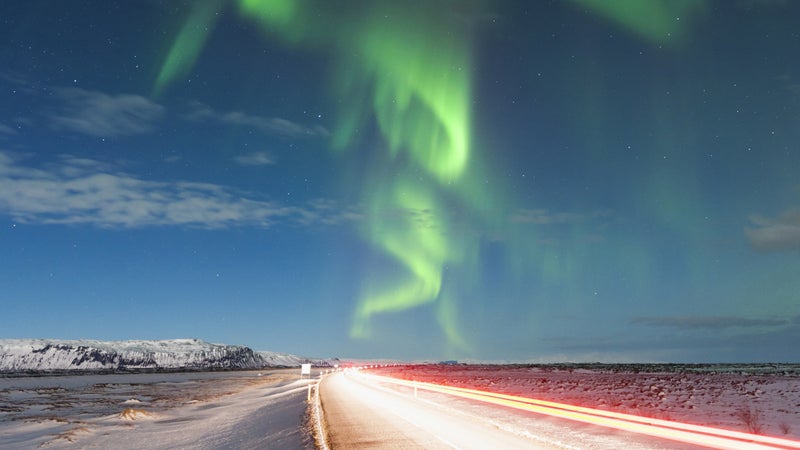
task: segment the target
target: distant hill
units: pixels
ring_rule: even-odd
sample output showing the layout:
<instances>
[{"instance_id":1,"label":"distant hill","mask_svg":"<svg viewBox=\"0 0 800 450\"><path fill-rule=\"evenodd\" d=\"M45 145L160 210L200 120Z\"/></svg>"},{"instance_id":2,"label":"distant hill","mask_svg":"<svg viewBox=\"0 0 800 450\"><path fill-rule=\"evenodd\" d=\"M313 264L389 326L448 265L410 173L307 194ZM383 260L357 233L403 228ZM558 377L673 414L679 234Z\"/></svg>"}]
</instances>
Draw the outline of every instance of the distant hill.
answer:
<instances>
[{"instance_id":1,"label":"distant hill","mask_svg":"<svg viewBox=\"0 0 800 450\"><path fill-rule=\"evenodd\" d=\"M0 373L81 371L117 371L258 369L274 367L297 367L304 363L311 363L318 366L329 366L335 363L331 360L309 359L295 355L253 350L248 347L209 343L195 339L108 341L86 340L12 339L0 340Z\"/></svg>"}]
</instances>

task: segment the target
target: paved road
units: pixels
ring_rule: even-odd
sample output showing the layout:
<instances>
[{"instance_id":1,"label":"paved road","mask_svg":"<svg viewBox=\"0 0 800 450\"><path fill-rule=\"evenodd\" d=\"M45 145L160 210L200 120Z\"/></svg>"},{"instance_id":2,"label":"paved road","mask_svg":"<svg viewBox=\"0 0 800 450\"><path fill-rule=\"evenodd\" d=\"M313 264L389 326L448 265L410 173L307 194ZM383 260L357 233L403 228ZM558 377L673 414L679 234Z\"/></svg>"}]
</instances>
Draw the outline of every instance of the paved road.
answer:
<instances>
[{"instance_id":1,"label":"paved road","mask_svg":"<svg viewBox=\"0 0 800 450\"><path fill-rule=\"evenodd\" d=\"M462 448L545 449L558 448L540 444L528 438L505 432L487 423L475 422L470 416L440 408L410 396L361 380L355 375L339 373L325 377L321 382L319 394L328 436L328 445L333 449L445 449Z\"/></svg>"},{"instance_id":2,"label":"paved road","mask_svg":"<svg viewBox=\"0 0 800 450\"><path fill-rule=\"evenodd\" d=\"M643 450L664 449L675 450L698 449L696 445L686 444L546 415L457 397L450 394L434 392L402 385L357 372L328 375L320 383L319 392L327 434L328 445L333 449L486 449L491 448L514 449L544 449Z\"/></svg>"}]
</instances>

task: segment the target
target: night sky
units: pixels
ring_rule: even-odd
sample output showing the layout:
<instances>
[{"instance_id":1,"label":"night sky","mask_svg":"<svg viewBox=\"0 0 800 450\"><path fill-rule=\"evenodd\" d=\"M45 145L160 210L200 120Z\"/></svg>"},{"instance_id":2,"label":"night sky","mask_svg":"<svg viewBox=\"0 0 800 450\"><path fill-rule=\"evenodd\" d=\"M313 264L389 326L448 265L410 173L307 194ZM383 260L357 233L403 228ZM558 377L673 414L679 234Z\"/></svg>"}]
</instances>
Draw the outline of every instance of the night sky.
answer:
<instances>
[{"instance_id":1,"label":"night sky","mask_svg":"<svg viewBox=\"0 0 800 450\"><path fill-rule=\"evenodd\" d=\"M374 358L546 361L800 362L800 2L775 0L351 1L306 0L110 1L19 1L0 3L0 338L161 339L187 337L305 355Z\"/></svg>"}]
</instances>

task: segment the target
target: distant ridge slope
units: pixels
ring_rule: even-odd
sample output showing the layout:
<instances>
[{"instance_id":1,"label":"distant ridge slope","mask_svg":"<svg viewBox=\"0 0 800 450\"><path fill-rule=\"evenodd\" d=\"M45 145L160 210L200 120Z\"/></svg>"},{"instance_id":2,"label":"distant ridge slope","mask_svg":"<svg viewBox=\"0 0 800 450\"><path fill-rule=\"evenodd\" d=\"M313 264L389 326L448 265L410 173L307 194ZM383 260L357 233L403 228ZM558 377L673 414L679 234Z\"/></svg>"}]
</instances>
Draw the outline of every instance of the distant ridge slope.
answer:
<instances>
[{"instance_id":1,"label":"distant ridge slope","mask_svg":"<svg viewBox=\"0 0 800 450\"><path fill-rule=\"evenodd\" d=\"M270 367L292 367L308 361L317 365L326 365L327 361L318 360L312 361L295 355L254 351L248 347L209 343L196 339L109 341L82 340L17 339L0 340L0 372L10 373L27 372L84 371L184 370L247 369L258 369Z\"/></svg>"}]
</instances>

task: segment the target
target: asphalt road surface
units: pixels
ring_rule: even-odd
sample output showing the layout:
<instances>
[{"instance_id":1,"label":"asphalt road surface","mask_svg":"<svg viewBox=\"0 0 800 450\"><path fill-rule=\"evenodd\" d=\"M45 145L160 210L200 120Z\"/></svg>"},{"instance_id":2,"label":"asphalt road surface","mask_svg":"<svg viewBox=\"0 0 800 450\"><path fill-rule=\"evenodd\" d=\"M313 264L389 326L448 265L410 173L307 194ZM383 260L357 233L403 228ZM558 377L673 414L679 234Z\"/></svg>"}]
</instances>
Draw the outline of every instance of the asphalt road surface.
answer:
<instances>
[{"instance_id":1,"label":"asphalt road surface","mask_svg":"<svg viewBox=\"0 0 800 450\"><path fill-rule=\"evenodd\" d=\"M449 414L411 396L399 395L393 390L365 382L352 375L338 373L326 377L321 381L319 394L328 436L328 445L333 449L418 449L491 448L520 449L555 448L539 445L527 438L506 433L483 423L475 423L467 416L459 414Z\"/></svg>"},{"instance_id":2,"label":"asphalt road surface","mask_svg":"<svg viewBox=\"0 0 800 450\"><path fill-rule=\"evenodd\" d=\"M699 447L550 417L489 405L430 392L378 381L353 372L328 375L320 383L319 392L328 445L332 449L537 449L621 449L631 450L658 449L695 449Z\"/></svg>"}]
</instances>

